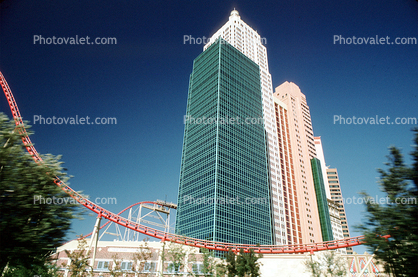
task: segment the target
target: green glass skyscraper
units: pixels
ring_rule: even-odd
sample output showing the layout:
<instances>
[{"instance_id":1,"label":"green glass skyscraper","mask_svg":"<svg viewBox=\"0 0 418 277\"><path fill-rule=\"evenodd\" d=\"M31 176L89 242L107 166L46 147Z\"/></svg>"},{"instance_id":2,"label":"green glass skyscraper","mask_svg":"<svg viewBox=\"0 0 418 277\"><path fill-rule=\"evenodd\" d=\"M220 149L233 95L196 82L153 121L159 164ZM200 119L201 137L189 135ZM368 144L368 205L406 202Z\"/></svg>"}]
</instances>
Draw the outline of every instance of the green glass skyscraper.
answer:
<instances>
[{"instance_id":1,"label":"green glass skyscraper","mask_svg":"<svg viewBox=\"0 0 418 277\"><path fill-rule=\"evenodd\" d=\"M185 127L181 165L178 204L176 219L176 233L195 238L234 243L257 244L272 244L272 229L270 203L269 182L260 80L260 71L259 66L220 37L194 60L193 71L190 77Z\"/></svg>"}]
</instances>

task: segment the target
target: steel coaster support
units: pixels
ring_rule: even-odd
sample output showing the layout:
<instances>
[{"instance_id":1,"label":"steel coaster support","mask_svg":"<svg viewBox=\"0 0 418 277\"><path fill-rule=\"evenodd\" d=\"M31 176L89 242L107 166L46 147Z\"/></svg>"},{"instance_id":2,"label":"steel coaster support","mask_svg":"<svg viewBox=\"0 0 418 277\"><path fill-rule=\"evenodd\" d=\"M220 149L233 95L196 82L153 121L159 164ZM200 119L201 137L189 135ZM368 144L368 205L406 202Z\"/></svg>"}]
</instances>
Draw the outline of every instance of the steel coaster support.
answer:
<instances>
[{"instance_id":1,"label":"steel coaster support","mask_svg":"<svg viewBox=\"0 0 418 277\"><path fill-rule=\"evenodd\" d=\"M166 226L164 230L164 232L168 233L170 230L170 213L167 214L166 222Z\"/></svg>"},{"instance_id":2,"label":"steel coaster support","mask_svg":"<svg viewBox=\"0 0 418 277\"><path fill-rule=\"evenodd\" d=\"M93 235L91 239L89 251L93 250L92 249L93 244L94 242L94 247L93 256L91 260L91 267L93 272L94 267L98 241L99 235L99 229L101 218L102 218L100 214L99 214L96 220L95 227L94 225Z\"/></svg>"},{"instance_id":3,"label":"steel coaster support","mask_svg":"<svg viewBox=\"0 0 418 277\"><path fill-rule=\"evenodd\" d=\"M119 236L118 233L112 234L113 233L108 233L107 231L111 226L113 222L109 221L106 223L112 223L110 224L106 227L106 228L102 233L99 238L99 242L101 240L103 236L107 233L107 234L111 234L117 236ZM98 229L102 229L106 224L103 224L105 225L103 225ZM91 233L90 234L90 235L94 233L93 232ZM115 230L118 231L118 229Z\"/></svg>"},{"instance_id":4,"label":"steel coaster support","mask_svg":"<svg viewBox=\"0 0 418 277\"><path fill-rule=\"evenodd\" d=\"M123 239L122 237L122 241L129 241L130 233L130 229L126 228L124 234ZM128 220L132 221L132 208L129 209Z\"/></svg>"},{"instance_id":5,"label":"steel coaster support","mask_svg":"<svg viewBox=\"0 0 418 277\"><path fill-rule=\"evenodd\" d=\"M138 210L138 215L136 221L136 223L140 225L141 223L142 206L142 205L143 204L140 204ZM139 241L139 233L137 232L135 233L136 237L136 241Z\"/></svg>"}]
</instances>

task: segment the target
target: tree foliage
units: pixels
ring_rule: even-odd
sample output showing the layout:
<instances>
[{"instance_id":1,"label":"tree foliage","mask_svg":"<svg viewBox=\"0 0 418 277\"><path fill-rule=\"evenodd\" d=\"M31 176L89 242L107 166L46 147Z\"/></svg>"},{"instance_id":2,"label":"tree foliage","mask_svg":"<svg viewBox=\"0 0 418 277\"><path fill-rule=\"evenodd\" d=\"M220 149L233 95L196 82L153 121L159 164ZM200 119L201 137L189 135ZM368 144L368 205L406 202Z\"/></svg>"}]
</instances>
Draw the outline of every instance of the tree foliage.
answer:
<instances>
[{"instance_id":1,"label":"tree foliage","mask_svg":"<svg viewBox=\"0 0 418 277\"><path fill-rule=\"evenodd\" d=\"M336 251L326 251L318 254L318 258L313 258L312 254L308 259L304 261L305 268L311 273L313 277L320 277L322 276L327 277L346 276L347 272L347 263L345 259L334 252Z\"/></svg>"},{"instance_id":2,"label":"tree foliage","mask_svg":"<svg viewBox=\"0 0 418 277\"><path fill-rule=\"evenodd\" d=\"M366 192L361 193L365 198L367 213L367 222L357 227L362 231L366 238L366 244L375 254L377 259L383 261L386 272L393 274L393 276L418 276L418 208L417 204L418 188L418 129L415 129L414 145L414 149L411 155L413 162L412 166L405 165L400 149L391 146L387 164L388 168L386 171L381 169L377 170L381 175L379 184L382 190L387 195L385 204L376 203ZM382 237L382 235L390 235L389 239Z\"/></svg>"},{"instance_id":3,"label":"tree foliage","mask_svg":"<svg viewBox=\"0 0 418 277\"><path fill-rule=\"evenodd\" d=\"M149 272L144 272L149 260L152 259L152 252L148 244L149 239L148 238L144 238L143 243L144 244L139 246L138 252L134 253L132 257L135 263L132 267L132 271L133 271L140 276L146 277L151 275L152 274L151 269L147 271L151 271Z\"/></svg>"},{"instance_id":4,"label":"tree foliage","mask_svg":"<svg viewBox=\"0 0 418 277\"><path fill-rule=\"evenodd\" d=\"M69 263L65 266L69 269L70 277L87 276L87 271L88 269L92 270L92 269L89 263L90 256L90 252L87 248L87 242L83 237L81 234L77 244L77 249L73 251L65 250L64 250L66 254L69 259Z\"/></svg>"},{"instance_id":5,"label":"tree foliage","mask_svg":"<svg viewBox=\"0 0 418 277\"><path fill-rule=\"evenodd\" d=\"M58 158L48 154L42 157L44 161L42 165L36 164L32 158L26 151L22 143L21 138L14 122L9 120L4 114L0 113L0 273L4 272L5 268L11 269L16 268L25 268L29 270L36 267L45 267L45 262L49 256L64 240L67 232L70 228L71 219L75 217L76 204L70 201L60 204L47 204L45 200L63 198L68 196L58 188L53 181L55 175L66 181L67 180Z\"/></svg>"},{"instance_id":6,"label":"tree foliage","mask_svg":"<svg viewBox=\"0 0 418 277\"><path fill-rule=\"evenodd\" d=\"M313 277L320 277L322 273L321 272L321 265L319 261L318 260L314 260L312 254L309 259L304 261L305 269L306 267L307 271L311 273Z\"/></svg>"},{"instance_id":7,"label":"tree foliage","mask_svg":"<svg viewBox=\"0 0 418 277\"><path fill-rule=\"evenodd\" d=\"M186 270L185 258L188 254L186 249L181 244L175 243L172 240L168 246L166 258L171 262L168 266L167 270L172 272L176 275L180 275L184 270L184 273L187 269Z\"/></svg>"},{"instance_id":8,"label":"tree foliage","mask_svg":"<svg viewBox=\"0 0 418 277\"><path fill-rule=\"evenodd\" d=\"M29 268L25 267L22 265L18 265L13 267L9 267L4 270L2 277L25 277L31 276L54 277L60 277L63 275L58 272L59 268L55 265L51 263L44 263L46 264L39 263L41 264L36 264Z\"/></svg>"},{"instance_id":9,"label":"tree foliage","mask_svg":"<svg viewBox=\"0 0 418 277\"><path fill-rule=\"evenodd\" d=\"M236 256L234 252L230 249L229 250L226 255L226 263L227 276L230 277L235 277L237 273L236 264Z\"/></svg>"},{"instance_id":10,"label":"tree foliage","mask_svg":"<svg viewBox=\"0 0 418 277\"><path fill-rule=\"evenodd\" d=\"M260 264L258 260L263 255L257 255L256 256L252 248L248 253L245 253L243 249L240 249L240 253L236 256L230 249L226 255L226 269L228 277L233 277L237 276L242 277L248 277L246 276L253 277L260 276Z\"/></svg>"},{"instance_id":11,"label":"tree foliage","mask_svg":"<svg viewBox=\"0 0 418 277\"><path fill-rule=\"evenodd\" d=\"M203 267L203 272L202 270L203 275L208 276L224 277L226 274L226 270L224 260L215 257L214 251L210 251L205 248L203 248L200 250L203 255L202 257Z\"/></svg>"},{"instance_id":12,"label":"tree foliage","mask_svg":"<svg viewBox=\"0 0 418 277\"><path fill-rule=\"evenodd\" d=\"M121 265L123 261L123 259L119 259L118 255L117 254L113 254L112 256L113 264L108 270L109 270L109 275L113 277L118 277L123 276L124 273L123 273L121 269Z\"/></svg>"}]
</instances>

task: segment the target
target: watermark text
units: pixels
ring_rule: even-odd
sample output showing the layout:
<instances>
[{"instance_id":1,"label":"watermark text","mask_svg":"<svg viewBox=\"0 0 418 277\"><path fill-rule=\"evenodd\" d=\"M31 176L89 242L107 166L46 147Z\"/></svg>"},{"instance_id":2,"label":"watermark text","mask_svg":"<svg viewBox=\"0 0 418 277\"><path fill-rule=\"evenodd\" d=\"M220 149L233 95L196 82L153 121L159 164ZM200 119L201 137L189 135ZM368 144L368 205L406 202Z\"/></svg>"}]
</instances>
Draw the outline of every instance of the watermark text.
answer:
<instances>
[{"instance_id":1,"label":"watermark text","mask_svg":"<svg viewBox=\"0 0 418 277\"><path fill-rule=\"evenodd\" d=\"M204 36L202 37L194 37L191 35L183 35L183 44L187 44L192 45L192 44L201 45L201 44L205 45L209 43L213 43L217 38L212 38ZM261 44L265 45L267 44L267 40L265 37L261 37L258 39L259 38L254 38L255 40L259 40Z\"/></svg>"},{"instance_id":2,"label":"watermark text","mask_svg":"<svg viewBox=\"0 0 418 277\"><path fill-rule=\"evenodd\" d=\"M113 45L117 45L117 38L113 37L97 37L93 39L88 36L80 36L76 35L75 37L58 37L54 36L50 37L44 37L41 35L33 35L33 44L46 45L64 45L62 44L69 45L109 45L107 44Z\"/></svg>"},{"instance_id":3,"label":"watermark text","mask_svg":"<svg viewBox=\"0 0 418 277\"><path fill-rule=\"evenodd\" d=\"M376 195L375 197L357 197L355 196L346 198L342 198L342 203L350 205L351 204L357 205L358 203L359 205L366 204L378 204L382 205L399 204L409 205L411 204L416 205L417 203L417 198L413 197L398 197L393 200L391 200L388 196L384 197L380 197Z\"/></svg>"},{"instance_id":4,"label":"watermark text","mask_svg":"<svg viewBox=\"0 0 418 277\"><path fill-rule=\"evenodd\" d=\"M207 116L200 117L196 117L196 118L189 115L184 115L183 122L185 124L201 124L205 125L218 124L216 123L223 124L229 124L233 125L234 124L239 125L246 124L253 125L258 124L262 124L264 123L264 119L262 117L258 118L252 118L248 117L246 118L242 118L238 116L234 117L217 117L219 118L211 117L205 117Z\"/></svg>"},{"instance_id":5,"label":"watermark text","mask_svg":"<svg viewBox=\"0 0 418 277\"><path fill-rule=\"evenodd\" d=\"M95 120L92 119L88 116L84 117L80 117L77 115L74 117L58 117L54 116L50 117L44 117L41 115L34 115L33 120L33 124L48 125L60 125L64 124L65 125L95 125L93 124L100 125L116 125L118 120L114 117L97 117L93 119Z\"/></svg>"},{"instance_id":6,"label":"watermark text","mask_svg":"<svg viewBox=\"0 0 418 277\"><path fill-rule=\"evenodd\" d=\"M44 197L41 195L34 195L33 202L33 204L46 205L57 205L70 204L74 205L79 203L74 198L68 197L58 197L54 196L50 197ZM100 205L109 204L117 204L117 199L114 197L96 197L93 202L96 204Z\"/></svg>"},{"instance_id":7,"label":"watermark text","mask_svg":"<svg viewBox=\"0 0 418 277\"><path fill-rule=\"evenodd\" d=\"M361 124L368 125L393 125L391 124L400 125L417 125L418 121L418 117L396 117L395 120L391 120L389 116L384 117L376 115L372 117L358 117L354 116L348 117L344 117L341 115L333 115L333 124L349 125L353 124L354 125L363 125Z\"/></svg>"},{"instance_id":8,"label":"watermark text","mask_svg":"<svg viewBox=\"0 0 418 277\"><path fill-rule=\"evenodd\" d=\"M259 198L247 197L242 199L241 200L239 196L233 197L219 197L215 198L209 197L202 196L204 197L194 197L189 195L185 195L182 200L183 204L206 205L211 205L215 204L224 205L266 205L270 202L265 198Z\"/></svg>"},{"instance_id":9,"label":"watermark text","mask_svg":"<svg viewBox=\"0 0 418 277\"><path fill-rule=\"evenodd\" d=\"M392 41L389 36L383 37L376 36L372 37L358 37L354 36L348 37L344 37L341 35L334 35L333 38L333 44L345 44L352 45L350 44L357 45L367 44L374 45L414 45L418 44L417 39L417 37L397 37Z\"/></svg>"}]
</instances>

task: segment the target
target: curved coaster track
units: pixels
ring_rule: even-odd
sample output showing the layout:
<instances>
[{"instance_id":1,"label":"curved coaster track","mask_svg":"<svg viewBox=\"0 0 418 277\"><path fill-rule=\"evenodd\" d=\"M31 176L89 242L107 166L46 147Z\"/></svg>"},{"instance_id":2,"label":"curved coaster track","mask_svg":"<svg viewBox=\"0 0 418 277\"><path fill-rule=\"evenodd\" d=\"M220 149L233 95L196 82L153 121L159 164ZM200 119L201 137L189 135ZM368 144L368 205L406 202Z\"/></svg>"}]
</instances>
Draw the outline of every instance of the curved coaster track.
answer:
<instances>
[{"instance_id":1,"label":"curved coaster track","mask_svg":"<svg viewBox=\"0 0 418 277\"><path fill-rule=\"evenodd\" d=\"M210 250L227 251L230 249L235 252L239 252L242 248L246 253L252 249L255 253L270 254L282 254L314 252L319 251L350 247L362 244L365 240L364 236L360 236L331 241L306 244L288 245L260 245L240 244L220 242L198 239L174 234L139 224L120 216L120 215L107 210L87 199L67 185L56 176L53 182L60 188L79 203L88 209L98 214L98 218L103 218L137 232L165 241L169 241L195 247L205 248ZM32 156L36 163L41 164L43 161L33 145L27 133L15 99L2 73L0 71L0 83L7 99L14 120L16 124L16 128L21 136L24 145L31 156Z\"/></svg>"}]
</instances>

